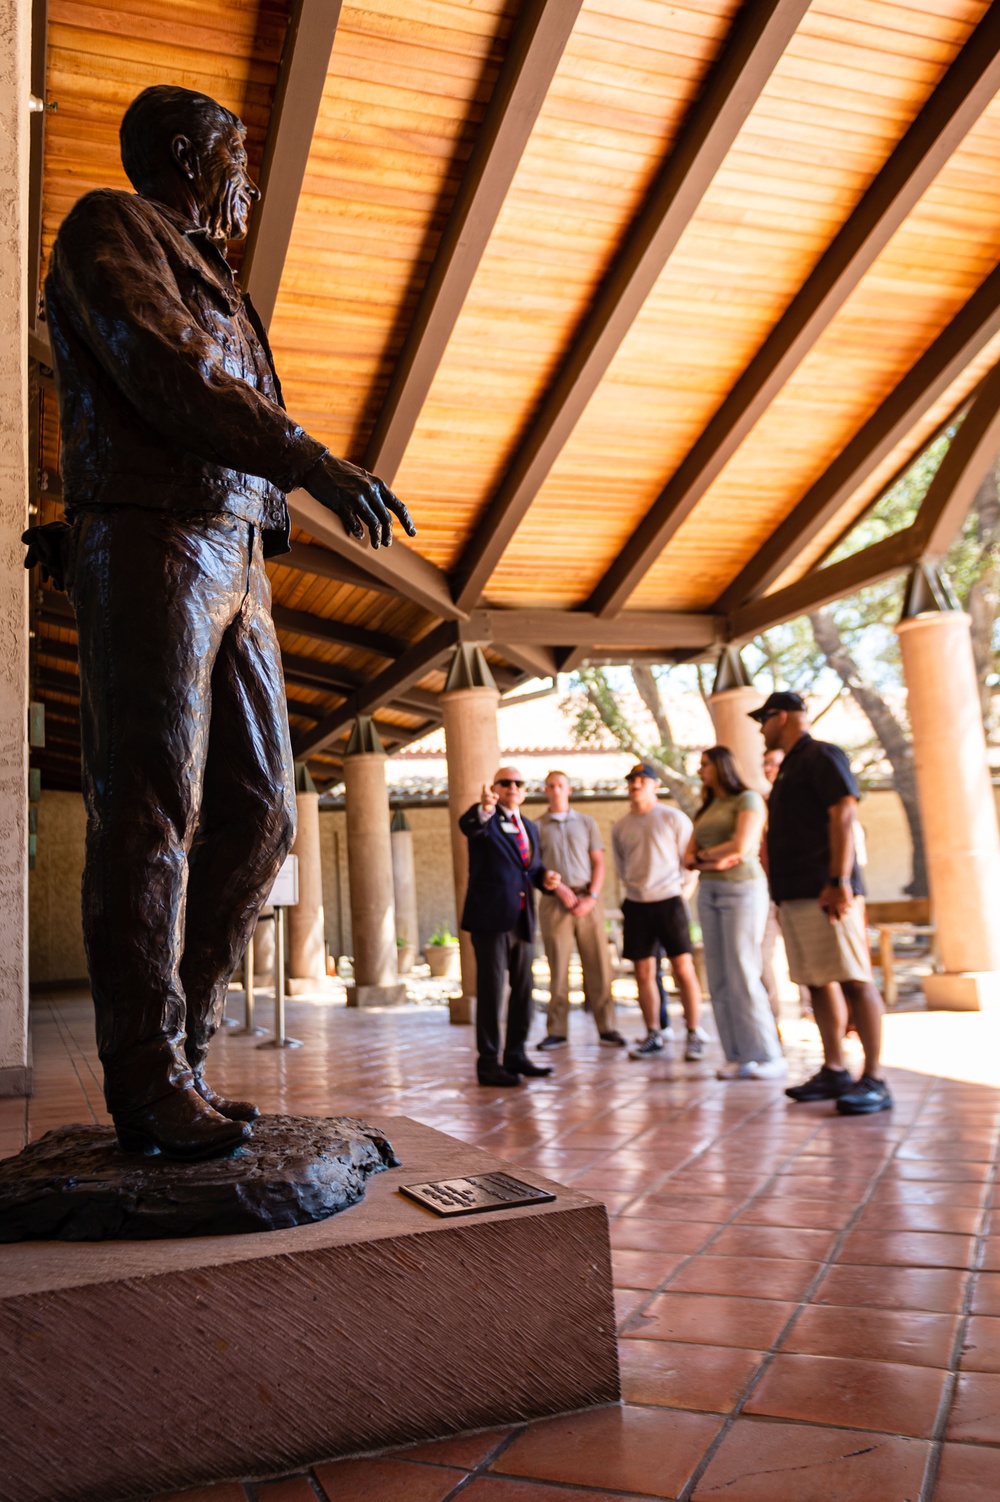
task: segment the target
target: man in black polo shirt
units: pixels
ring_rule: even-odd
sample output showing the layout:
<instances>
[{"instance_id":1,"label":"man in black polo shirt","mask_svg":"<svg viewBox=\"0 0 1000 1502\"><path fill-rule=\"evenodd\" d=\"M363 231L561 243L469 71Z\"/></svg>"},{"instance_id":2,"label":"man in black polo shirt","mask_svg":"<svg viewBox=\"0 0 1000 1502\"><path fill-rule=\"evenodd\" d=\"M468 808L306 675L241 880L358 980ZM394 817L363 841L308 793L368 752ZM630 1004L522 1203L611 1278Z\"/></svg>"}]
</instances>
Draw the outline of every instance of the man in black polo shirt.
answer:
<instances>
[{"instance_id":1,"label":"man in black polo shirt","mask_svg":"<svg viewBox=\"0 0 1000 1502\"><path fill-rule=\"evenodd\" d=\"M843 1114L870 1114L892 1107L890 1092L878 1073L883 1002L873 983L862 906L856 899L864 890L855 856L852 830L859 790L843 750L811 737L805 703L797 693L775 692L750 716L760 723L766 748L785 752L769 801L767 849L771 893L779 911L792 981L808 986L826 1061L817 1074L785 1093L795 1101L834 1100ZM863 1075L855 1082L844 1065L843 1044L847 1021L844 997L850 1008L865 1054Z\"/></svg>"}]
</instances>

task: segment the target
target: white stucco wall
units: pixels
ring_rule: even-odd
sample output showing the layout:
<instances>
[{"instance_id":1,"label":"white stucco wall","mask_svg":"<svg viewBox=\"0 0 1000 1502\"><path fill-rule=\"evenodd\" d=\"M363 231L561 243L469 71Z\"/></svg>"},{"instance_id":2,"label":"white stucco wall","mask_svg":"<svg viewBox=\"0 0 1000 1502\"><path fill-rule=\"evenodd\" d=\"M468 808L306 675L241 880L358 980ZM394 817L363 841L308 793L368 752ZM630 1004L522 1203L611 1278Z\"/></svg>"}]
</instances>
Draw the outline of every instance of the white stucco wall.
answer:
<instances>
[{"instance_id":1,"label":"white stucco wall","mask_svg":"<svg viewBox=\"0 0 1000 1502\"><path fill-rule=\"evenodd\" d=\"M0 633L5 647L0 655L0 1094L21 1094L27 1085L27 745L26 722L28 656L27 585L20 535L26 525L27 465L27 327L28 313L26 259L28 208L30 5L27 0L0 0Z\"/></svg>"}]
</instances>

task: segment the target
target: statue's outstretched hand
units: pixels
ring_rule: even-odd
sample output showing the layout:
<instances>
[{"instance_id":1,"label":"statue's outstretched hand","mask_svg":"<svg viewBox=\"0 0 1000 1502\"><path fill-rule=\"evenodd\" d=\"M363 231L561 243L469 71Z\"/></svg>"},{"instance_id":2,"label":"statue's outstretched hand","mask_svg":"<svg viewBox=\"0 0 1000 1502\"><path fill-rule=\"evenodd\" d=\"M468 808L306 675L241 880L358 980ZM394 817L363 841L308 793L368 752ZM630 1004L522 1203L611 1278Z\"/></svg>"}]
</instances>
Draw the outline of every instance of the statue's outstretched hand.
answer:
<instances>
[{"instance_id":1,"label":"statue's outstretched hand","mask_svg":"<svg viewBox=\"0 0 1000 1502\"><path fill-rule=\"evenodd\" d=\"M392 541L392 517L398 518L407 536L415 536L416 530L406 507L383 482L360 467L327 453L306 475L303 482L304 488L325 507L339 516L347 533L362 540L367 528L372 547L389 546Z\"/></svg>"}]
</instances>

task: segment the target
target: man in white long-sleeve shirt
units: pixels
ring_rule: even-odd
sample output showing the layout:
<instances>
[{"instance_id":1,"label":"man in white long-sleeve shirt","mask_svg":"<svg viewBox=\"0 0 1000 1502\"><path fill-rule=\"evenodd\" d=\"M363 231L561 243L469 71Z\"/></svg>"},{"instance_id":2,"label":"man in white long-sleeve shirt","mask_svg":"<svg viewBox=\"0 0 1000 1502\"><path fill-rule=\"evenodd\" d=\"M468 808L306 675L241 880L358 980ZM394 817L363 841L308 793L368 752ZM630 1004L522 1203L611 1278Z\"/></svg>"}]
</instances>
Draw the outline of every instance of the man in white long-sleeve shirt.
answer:
<instances>
[{"instance_id":1,"label":"man in white long-sleeve shirt","mask_svg":"<svg viewBox=\"0 0 1000 1502\"><path fill-rule=\"evenodd\" d=\"M659 1026L659 999L655 981L656 945L661 944L669 960L679 992L687 1028L686 1060L701 1059L705 1041L699 1026L701 994L694 966L688 918L682 892L688 880L683 858L693 828L690 820L681 810L657 801L658 776L651 766L640 763L626 775L631 810L612 828L612 847L618 875L623 887L624 957L634 963L639 999L648 1035L630 1051L630 1058L646 1060L659 1056L664 1048L664 1035Z\"/></svg>"}]
</instances>

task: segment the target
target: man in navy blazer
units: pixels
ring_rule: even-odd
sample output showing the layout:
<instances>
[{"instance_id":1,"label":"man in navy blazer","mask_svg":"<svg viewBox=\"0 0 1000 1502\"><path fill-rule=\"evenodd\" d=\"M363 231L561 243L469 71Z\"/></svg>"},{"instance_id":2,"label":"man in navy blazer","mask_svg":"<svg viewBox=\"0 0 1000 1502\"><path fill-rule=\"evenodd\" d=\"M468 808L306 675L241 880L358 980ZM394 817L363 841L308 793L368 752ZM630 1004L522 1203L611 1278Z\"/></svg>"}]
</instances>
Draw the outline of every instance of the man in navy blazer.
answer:
<instances>
[{"instance_id":1,"label":"man in navy blazer","mask_svg":"<svg viewBox=\"0 0 1000 1502\"><path fill-rule=\"evenodd\" d=\"M533 888L552 891L561 881L558 873L546 871L539 858L539 838L534 824L518 812L524 797L524 779L515 767L500 767L491 786L484 785L481 800L460 817L459 826L469 841L469 882L461 923L470 932L477 962L476 1028L478 1053L477 1074L481 1085L518 1086L522 1076L548 1076L552 1068L535 1065L527 1056L526 1043L533 1013L532 967L535 914ZM501 1064L499 1016L504 980L508 973L510 978L506 1039Z\"/></svg>"}]
</instances>

